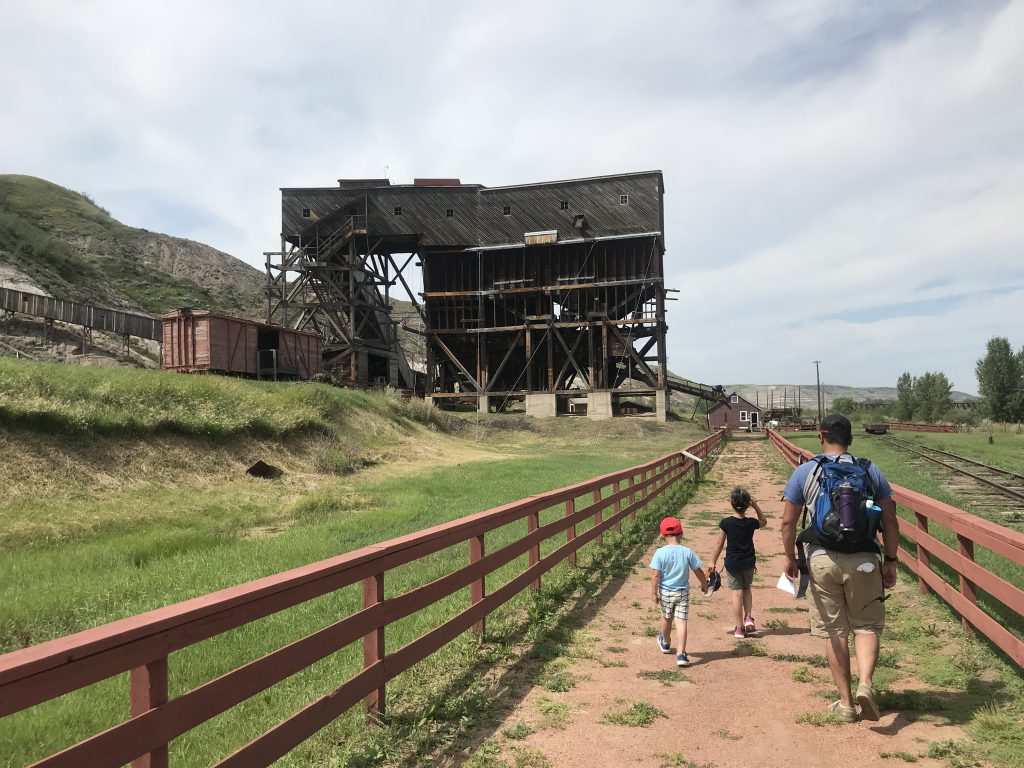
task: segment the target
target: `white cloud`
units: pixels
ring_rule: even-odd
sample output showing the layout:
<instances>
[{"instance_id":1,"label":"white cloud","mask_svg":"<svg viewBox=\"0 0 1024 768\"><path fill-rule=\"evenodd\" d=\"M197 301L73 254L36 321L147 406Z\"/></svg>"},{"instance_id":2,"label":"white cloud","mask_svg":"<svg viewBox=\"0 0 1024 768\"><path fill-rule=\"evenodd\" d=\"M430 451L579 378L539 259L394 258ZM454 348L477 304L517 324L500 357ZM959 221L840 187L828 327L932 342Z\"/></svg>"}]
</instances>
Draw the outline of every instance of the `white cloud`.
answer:
<instances>
[{"instance_id":1,"label":"white cloud","mask_svg":"<svg viewBox=\"0 0 1024 768\"><path fill-rule=\"evenodd\" d=\"M686 375L707 380L810 380L810 359L823 358L831 382L890 385L902 370L944 369L961 389L974 391L973 364L989 335L1002 334L1024 345L1024 322L1012 303L1021 299L1024 184L1024 3L921 1L896 7L852 2L540 3L493 5L446 0L438 3L136 3L112 0L86 3L2 3L6 29L0 98L7 107L0 129L0 170L38 175L90 193L127 223L204 240L257 265L278 236L279 186L331 184L337 176L377 176L387 164L394 180L436 175L497 184L655 168L665 170L669 283L682 291L670 311L670 366Z\"/></svg>"}]
</instances>

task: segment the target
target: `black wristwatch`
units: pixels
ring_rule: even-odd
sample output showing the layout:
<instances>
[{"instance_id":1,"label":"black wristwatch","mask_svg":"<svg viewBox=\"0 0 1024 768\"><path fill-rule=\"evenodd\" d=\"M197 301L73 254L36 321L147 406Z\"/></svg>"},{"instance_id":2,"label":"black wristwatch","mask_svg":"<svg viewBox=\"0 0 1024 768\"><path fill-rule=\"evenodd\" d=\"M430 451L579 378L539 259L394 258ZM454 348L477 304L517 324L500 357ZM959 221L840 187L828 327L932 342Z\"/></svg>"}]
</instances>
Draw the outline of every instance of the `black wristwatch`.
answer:
<instances>
[{"instance_id":1,"label":"black wristwatch","mask_svg":"<svg viewBox=\"0 0 1024 768\"><path fill-rule=\"evenodd\" d=\"M887 555L884 555L884 561L887 563L894 562L898 562L898 557L891 557Z\"/></svg>"}]
</instances>

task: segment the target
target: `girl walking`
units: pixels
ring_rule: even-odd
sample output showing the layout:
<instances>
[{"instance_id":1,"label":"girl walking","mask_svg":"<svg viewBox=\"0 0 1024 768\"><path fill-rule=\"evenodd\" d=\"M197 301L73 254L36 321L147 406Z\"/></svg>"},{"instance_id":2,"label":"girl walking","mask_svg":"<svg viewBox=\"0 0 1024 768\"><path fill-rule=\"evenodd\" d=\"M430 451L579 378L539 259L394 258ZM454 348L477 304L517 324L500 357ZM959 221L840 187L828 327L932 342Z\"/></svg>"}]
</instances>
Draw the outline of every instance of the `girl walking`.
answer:
<instances>
[{"instance_id":1,"label":"girl walking","mask_svg":"<svg viewBox=\"0 0 1024 768\"><path fill-rule=\"evenodd\" d=\"M747 490L741 487L735 487L729 499L734 513L719 522L720 531L708 569L709 575L714 568L724 547L726 551L724 565L728 577L727 585L732 592L733 611L735 620L733 633L736 638L743 638L757 630L752 614L752 582L756 564L756 553L753 541L754 532L767 525L767 519L756 500L752 498ZM747 510L752 507L758 519L747 518Z\"/></svg>"}]
</instances>

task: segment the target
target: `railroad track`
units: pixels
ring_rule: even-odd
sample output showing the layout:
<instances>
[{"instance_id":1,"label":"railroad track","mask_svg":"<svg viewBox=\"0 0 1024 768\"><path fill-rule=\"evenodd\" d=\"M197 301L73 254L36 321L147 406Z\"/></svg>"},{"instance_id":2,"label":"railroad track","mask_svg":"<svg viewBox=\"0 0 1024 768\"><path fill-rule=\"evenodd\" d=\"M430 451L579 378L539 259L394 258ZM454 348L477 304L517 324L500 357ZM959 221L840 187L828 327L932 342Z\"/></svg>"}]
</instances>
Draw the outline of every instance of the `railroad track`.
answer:
<instances>
[{"instance_id":1,"label":"railroad track","mask_svg":"<svg viewBox=\"0 0 1024 768\"><path fill-rule=\"evenodd\" d=\"M892 436L879 436L877 438L948 470L956 476L967 479L963 482L951 484L950 490L960 495L975 507L988 512L1000 521L1018 527L1024 520L1024 475L950 452Z\"/></svg>"}]
</instances>

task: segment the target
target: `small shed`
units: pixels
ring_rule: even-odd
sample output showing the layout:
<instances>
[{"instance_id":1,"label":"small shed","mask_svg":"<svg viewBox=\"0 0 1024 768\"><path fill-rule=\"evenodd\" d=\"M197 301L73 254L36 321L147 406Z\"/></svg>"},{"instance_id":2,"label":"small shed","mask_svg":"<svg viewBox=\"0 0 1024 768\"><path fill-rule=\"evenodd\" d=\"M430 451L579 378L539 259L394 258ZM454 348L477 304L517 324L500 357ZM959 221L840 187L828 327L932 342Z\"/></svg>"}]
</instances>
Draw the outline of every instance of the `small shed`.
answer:
<instances>
[{"instance_id":1,"label":"small shed","mask_svg":"<svg viewBox=\"0 0 1024 768\"><path fill-rule=\"evenodd\" d=\"M318 334L187 308L162 315L162 368L169 371L217 373L267 379L290 379L309 380L321 373L321 339Z\"/></svg>"},{"instance_id":2,"label":"small shed","mask_svg":"<svg viewBox=\"0 0 1024 768\"><path fill-rule=\"evenodd\" d=\"M761 408L733 392L723 401L718 403L708 411L708 425L711 430L725 428L736 431L759 431L762 427L763 421Z\"/></svg>"}]
</instances>

